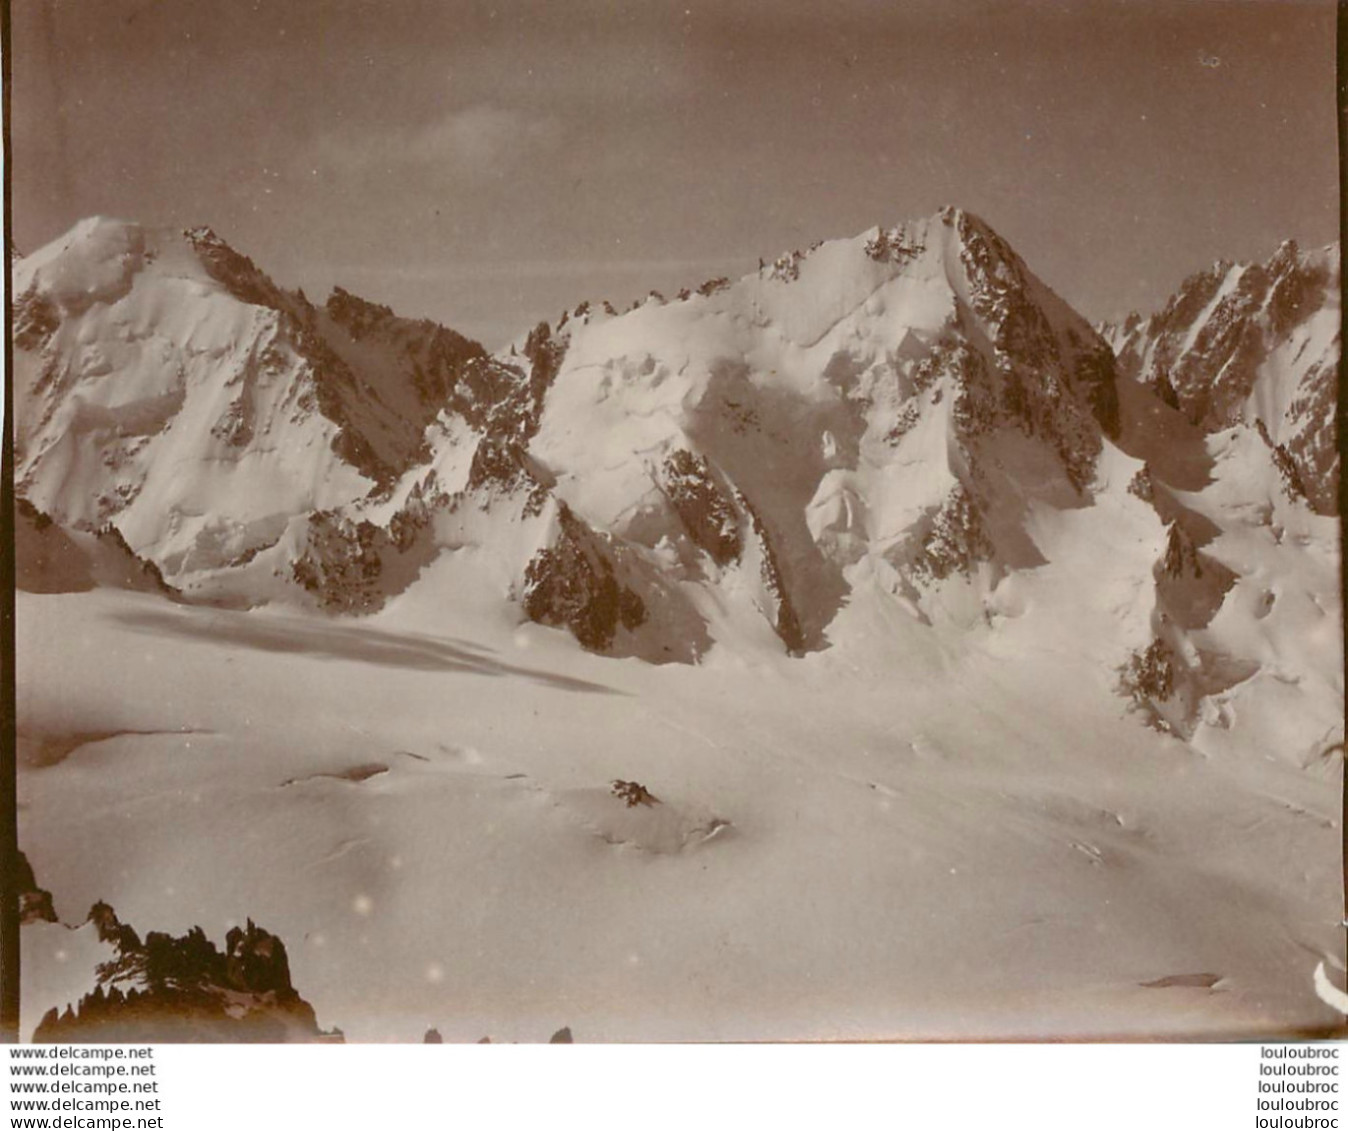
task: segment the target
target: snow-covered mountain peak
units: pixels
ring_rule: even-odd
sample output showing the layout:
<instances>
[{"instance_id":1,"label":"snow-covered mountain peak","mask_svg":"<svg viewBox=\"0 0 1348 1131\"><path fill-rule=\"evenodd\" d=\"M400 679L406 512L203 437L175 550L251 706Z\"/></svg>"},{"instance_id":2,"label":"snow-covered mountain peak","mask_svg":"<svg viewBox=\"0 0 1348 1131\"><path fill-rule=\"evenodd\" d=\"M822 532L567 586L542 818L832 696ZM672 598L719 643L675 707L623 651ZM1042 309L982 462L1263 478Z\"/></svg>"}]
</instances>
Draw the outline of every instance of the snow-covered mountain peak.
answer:
<instances>
[{"instance_id":1,"label":"snow-covered mountain peak","mask_svg":"<svg viewBox=\"0 0 1348 1131\"><path fill-rule=\"evenodd\" d=\"M144 266L147 233L139 225L103 217L93 217L79 222L64 235L16 263L13 268L14 291L20 303L45 302L63 313L78 313L96 302L114 300L128 290L134 277Z\"/></svg>"},{"instance_id":2,"label":"snow-covered mountain peak","mask_svg":"<svg viewBox=\"0 0 1348 1131\"><path fill-rule=\"evenodd\" d=\"M79 315L98 303L109 307L127 295L142 275L153 279L152 286L177 288L187 298L203 289L226 292L242 302L287 310L293 304L288 296L249 259L232 248L208 226L188 229L148 228L133 222L94 216L76 223L67 233L14 264L14 284L19 306L25 311L44 304L60 317Z\"/></svg>"},{"instance_id":3,"label":"snow-covered mountain peak","mask_svg":"<svg viewBox=\"0 0 1348 1131\"><path fill-rule=\"evenodd\" d=\"M252 560L304 514L344 506L390 487L405 470L427 456L425 429L455 402L511 382L478 344L431 323L398 319L392 312L338 290L324 309L285 289L208 227L170 231L93 218L14 266L18 477L21 489L38 509L74 529L97 530L111 523L134 551L151 561L175 584Z\"/></svg>"},{"instance_id":4,"label":"snow-covered mountain peak","mask_svg":"<svg viewBox=\"0 0 1348 1131\"><path fill-rule=\"evenodd\" d=\"M1340 341L1339 250L1337 243L1306 251L1288 239L1263 263L1219 263L1186 279L1162 310L1146 318L1132 316L1119 327L1104 327L1124 375L1147 386L1207 433L1242 425L1257 429L1271 447L1282 450L1280 461L1289 470L1289 487L1310 500L1315 509L1327 514L1336 511L1338 463L1335 418Z\"/></svg>"},{"instance_id":5,"label":"snow-covered mountain peak","mask_svg":"<svg viewBox=\"0 0 1348 1131\"><path fill-rule=\"evenodd\" d=\"M1010 568L1038 559L1020 523L1029 505L1078 506L1088 499L1105 438L1118 426L1112 354L1093 329L1056 297L988 225L958 209L790 252L733 283L722 280L613 316L581 308L560 327L555 341L564 351L529 448L574 517L653 558L669 546L685 564L710 559L694 570L719 588L753 556L759 580L733 585L795 651L819 646L858 569L878 574L907 600L954 575L990 586Z\"/></svg>"},{"instance_id":6,"label":"snow-covered mountain peak","mask_svg":"<svg viewBox=\"0 0 1348 1131\"><path fill-rule=\"evenodd\" d=\"M761 321L777 322L796 343L809 346L837 322L864 307L871 298L897 300L903 307L909 327L938 331L957 305L980 301L990 308L995 298L1028 290L1047 291L1006 243L986 223L968 212L947 206L931 216L886 226L878 225L856 236L819 242L804 250L795 249L764 263L758 272L741 280L736 289L751 289L751 302ZM803 306L817 306L825 320L802 318ZM1055 313L1063 314L1062 304L1054 302Z\"/></svg>"}]
</instances>

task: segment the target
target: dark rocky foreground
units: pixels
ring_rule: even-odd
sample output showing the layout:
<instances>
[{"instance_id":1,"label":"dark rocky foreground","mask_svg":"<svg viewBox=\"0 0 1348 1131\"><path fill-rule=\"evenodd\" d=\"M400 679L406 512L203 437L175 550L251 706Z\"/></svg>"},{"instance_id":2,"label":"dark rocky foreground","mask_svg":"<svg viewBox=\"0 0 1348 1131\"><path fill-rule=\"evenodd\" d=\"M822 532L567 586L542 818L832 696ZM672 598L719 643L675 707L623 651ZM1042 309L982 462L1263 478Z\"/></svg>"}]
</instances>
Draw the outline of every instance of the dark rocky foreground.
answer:
<instances>
[{"instance_id":1,"label":"dark rocky foreground","mask_svg":"<svg viewBox=\"0 0 1348 1131\"><path fill-rule=\"evenodd\" d=\"M321 1031L314 1011L293 986L285 946L279 938L249 920L245 928L234 927L227 934L223 953L197 926L177 938L163 932L150 932L143 941L130 925L121 923L111 906L100 902L91 909L89 917L101 940L112 945L117 956L98 967L96 989L62 1012L53 1007L43 1018L33 1035L34 1042L75 1043L167 1042L172 1043L250 1043L341 1042L341 1030Z\"/></svg>"}]
</instances>

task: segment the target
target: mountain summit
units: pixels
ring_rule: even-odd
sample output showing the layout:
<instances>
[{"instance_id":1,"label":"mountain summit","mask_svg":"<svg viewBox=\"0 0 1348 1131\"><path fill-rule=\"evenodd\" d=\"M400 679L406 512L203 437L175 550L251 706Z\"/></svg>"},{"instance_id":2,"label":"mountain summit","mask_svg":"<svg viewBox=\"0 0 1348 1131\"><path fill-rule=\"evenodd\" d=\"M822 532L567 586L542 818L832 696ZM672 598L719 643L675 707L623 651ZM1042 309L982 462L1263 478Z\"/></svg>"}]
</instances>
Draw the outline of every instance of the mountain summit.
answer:
<instances>
[{"instance_id":1,"label":"mountain summit","mask_svg":"<svg viewBox=\"0 0 1348 1131\"><path fill-rule=\"evenodd\" d=\"M669 303L656 297L618 318L578 307L559 329L566 348L530 452L557 480L553 493L579 519L615 538L649 571L663 560L678 564L680 578L722 591L720 606L766 617L790 651L816 648L850 588L847 573L862 563L903 599L917 602L921 588L955 573L980 576L987 587L1005 570L1041 559L1018 519L1034 500L1074 507L1089 499L1103 437L1118 426L1112 354L1097 334L1038 281L1004 242L973 216L949 208L933 218L789 253L733 284L715 279Z\"/></svg>"},{"instance_id":2,"label":"mountain summit","mask_svg":"<svg viewBox=\"0 0 1348 1131\"><path fill-rule=\"evenodd\" d=\"M1250 424L1277 454L1290 486L1304 497L1319 514L1338 512L1339 456L1336 429L1336 374L1341 349L1338 244L1306 252L1287 240L1265 264L1219 262L1186 280L1162 311L1145 318L1135 315L1119 326L1104 328L1127 375L1149 386L1193 424L1210 433L1241 424Z\"/></svg>"},{"instance_id":3,"label":"mountain summit","mask_svg":"<svg viewBox=\"0 0 1348 1131\"><path fill-rule=\"evenodd\" d=\"M191 600L300 602L335 612L375 612L396 596L438 617L439 594L475 594L478 607L568 630L585 649L655 662L695 662L715 646L803 655L846 642L895 610L920 625L986 629L1048 614L1079 626L1117 586L1113 616L1100 623L1101 657L1153 722L1190 729L1212 698L1261 669L1261 648L1211 636L1242 591L1242 537L1276 546L1334 508L1333 361L1337 350L1336 255L1283 248L1263 267L1219 266L1188 281L1162 313L1098 333L1048 288L986 223L957 208L787 253L737 281L720 278L618 314L609 303L582 303L495 356L454 332L336 289L322 307L281 287L207 228L172 233L96 218L15 265L19 490L31 519L66 529L72 553L99 532Z\"/></svg>"},{"instance_id":4,"label":"mountain summit","mask_svg":"<svg viewBox=\"0 0 1348 1131\"><path fill-rule=\"evenodd\" d=\"M410 322L337 289L323 308L275 285L258 267L205 227L174 233L100 218L81 222L65 236L14 266L17 477L20 493L58 522L79 529L117 528L135 552L154 563L170 581L191 589L200 577L245 563L275 544L296 517L376 495L426 455L425 429L448 404L472 400L514 376L492 363L481 346L430 322Z\"/></svg>"}]
</instances>

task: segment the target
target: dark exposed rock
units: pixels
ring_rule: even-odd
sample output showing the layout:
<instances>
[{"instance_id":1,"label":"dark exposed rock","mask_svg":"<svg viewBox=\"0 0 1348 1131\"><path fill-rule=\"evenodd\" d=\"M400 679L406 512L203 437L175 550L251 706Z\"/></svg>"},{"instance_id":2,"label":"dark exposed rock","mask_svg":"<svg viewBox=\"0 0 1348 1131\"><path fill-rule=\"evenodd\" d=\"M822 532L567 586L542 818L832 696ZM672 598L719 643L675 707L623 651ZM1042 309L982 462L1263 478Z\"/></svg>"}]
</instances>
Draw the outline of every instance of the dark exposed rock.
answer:
<instances>
[{"instance_id":1,"label":"dark exposed rock","mask_svg":"<svg viewBox=\"0 0 1348 1131\"><path fill-rule=\"evenodd\" d=\"M740 509L749 517L753 533L759 544L761 558L760 571L762 582L774 606L769 619L790 655L799 656L805 654L806 642L800 620L785 584L775 547L762 518L746 497L736 487L735 496Z\"/></svg>"},{"instance_id":2,"label":"dark exposed rock","mask_svg":"<svg viewBox=\"0 0 1348 1131\"><path fill-rule=\"evenodd\" d=\"M416 400L421 411L415 418L415 424L423 429L453 395L460 381L474 368L489 363L488 355L480 344L432 321L400 318L387 306L367 301L339 287L334 288L324 307L326 314L355 341L375 340L390 356L398 358L398 367L417 394Z\"/></svg>"},{"instance_id":3,"label":"dark exposed rock","mask_svg":"<svg viewBox=\"0 0 1348 1131\"><path fill-rule=\"evenodd\" d=\"M523 352L530 365L528 382L517 409L520 423L515 430L519 439L526 442L536 432L542 412L544 397L554 381L566 352L567 341L552 334L547 323L543 321L527 337Z\"/></svg>"},{"instance_id":4,"label":"dark exposed rock","mask_svg":"<svg viewBox=\"0 0 1348 1131\"><path fill-rule=\"evenodd\" d=\"M87 920L94 925L100 941L114 945L120 952L129 954L139 951L142 945L139 936L129 924L122 924L111 906L100 900L91 907Z\"/></svg>"},{"instance_id":5,"label":"dark exposed rock","mask_svg":"<svg viewBox=\"0 0 1348 1131\"><path fill-rule=\"evenodd\" d=\"M1127 490L1131 494L1147 503L1153 503L1155 498L1155 483L1149 466L1145 462L1129 482Z\"/></svg>"},{"instance_id":6,"label":"dark exposed rock","mask_svg":"<svg viewBox=\"0 0 1348 1131\"><path fill-rule=\"evenodd\" d=\"M573 1043L573 1039L571 1031L569 1027L563 1027L554 1033L549 1040L549 1044L562 1044Z\"/></svg>"},{"instance_id":7,"label":"dark exposed rock","mask_svg":"<svg viewBox=\"0 0 1348 1131\"><path fill-rule=\"evenodd\" d=\"M277 286L250 258L236 251L209 228L201 227L184 232L206 272L239 301L275 311L278 316L278 332L308 364L309 393L317 410L339 428L331 443L335 453L377 483L388 483L401 468L382 457L357 422L362 418L360 382L347 364L335 353L316 328L315 311L302 294L292 294ZM213 429L213 433L234 444L246 444L252 433L246 406L239 401ZM419 433L413 437L413 450L419 447Z\"/></svg>"},{"instance_id":8,"label":"dark exposed rock","mask_svg":"<svg viewBox=\"0 0 1348 1131\"><path fill-rule=\"evenodd\" d=\"M875 237L867 241L864 249L867 256L878 262L901 264L914 258L925 250L924 245L911 239L904 225L900 225L894 228L887 229L881 228Z\"/></svg>"},{"instance_id":9,"label":"dark exposed rock","mask_svg":"<svg viewBox=\"0 0 1348 1131\"><path fill-rule=\"evenodd\" d=\"M251 400L245 397L239 397L233 401L212 427L211 434L232 447L244 447L253 439L253 422L251 408Z\"/></svg>"},{"instance_id":10,"label":"dark exposed rock","mask_svg":"<svg viewBox=\"0 0 1348 1131\"><path fill-rule=\"evenodd\" d=\"M405 503L390 518L387 529L390 542L399 552L408 552L429 525L431 516L432 506L418 489L414 489Z\"/></svg>"},{"instance_id":11,"label":"dark exposed rock","mask_svg":"<svg viewBox=\"0 0 1348 1131\"><path fill-rule=\"evenodd\" d=\"M388 595L381 589L381 550L391 545L388 533L367 520L354 520L333 511L323 511L309 516L303 551L291 565L292 578L313 595L324 609L331 611L365 613L377 611Z\"/></svg>"},{"instance_id":12,"label":"dark exposed rock","mask_svg":"<svg viewBox=\"0 0 1348 1131\"><path fill-rule=\"evenodd\" d=\"M26 498L19 496L15 501L14 539L15 587L31 593L85 591L95 586L93 565L85 548Z\"/></svg>"},{"instance_id":13,"label":"dark exposed rock","mask_svg":"<svg viewBox=\"0 0 1348 1131\"><path fill-rule=\"evenodd\" d=\"M550 491L551 479L526 452L520 442L513 436L500 436L489 433L479 441L470 466L466 487L470 491L491 487L496 487L508 493L521 493L525 495L524 516L530 517L541 513Z\"/></svg>"},{"instance_id":14,"label":"dark exposed rock","mask_svg":"<svg viewBox=\"0 0 1348 1131\"><path fill-rule=\"evenodd\" d=\"M1322 354L1303 358L1304 342L1298 352L1284 351L1281 363L1293 368L1278 380L1296 380L1295 387L1274 398L1252 397L1270 358L1289 343L1323 307L1338 286L1337 249L1307 255L1289 240L1264 264L1236 265L1223 261L1187 279L1163 309L1149 319L1130 318L1115 336L1122 375L1153 389L1160 398L1206 432L1248 423L1257 427L1273 449L1290 495L1305 498L1317 513L1337 514L1339 459L1336 424L1338 337L1331 343L1319 343ZM1261 416L1280 404L1281 418Z\"/></svg>"},{"instance_id":15,"label":"dark exposed rock","mask_svg":"<svg viewBox=\"0 0 1348 1131\"><path fill-rule=\"evenodd\" d=\"M1296 461L1285 445L1274 443L1262 419L1256 419L1255 424L1256 431L1270 451L1273 461L1281 476L1285 494L1292 499L1304 499L1309 496L1304 484Z\"/></svg>"},{"instance_id":16,"label":"dark exposed rock","mask_svg":"<svg viewBox=\"0 0 1348 1131\"><path fill-rule=\"evenodd\" d=\"M249 919L245 928L233 927L226 934L226 984L242 992L263 993L274 993L279 996L294 995L286 950L280 939L257 927ZM147 943L154 938L153 934L147 937Z\"/></svg>"},{"instance_id":17,"label":"dark exposed rock","mask_svg":"<svg viewBox=\"0 0 1348 1131\"><path fill-rule=\"evenodd\" d=\"M970 574L979 562L991 557L992 547L973 499L964 487L956 486L932 518L930 526L921 543L913 564L914 571L938 581L959 573Z\"/></svg>"},{"instance_id":18,"label":"dark exposed rock","mask_svg":"<svg viewBox=\"0 0 1348 1131\"><path fill-rule=\"evenodd\" d=\"M184 235L208 274L229 293L243 302L280 311L288 310L290 304L290 297L280 288L248 257L236 251L210 228L203 226L184 231Z\"/></svg>"},{"instance_id":19,"label":"dark exposed rock","mask_svg":"<svg viewBox=\"0 0 1348 1131\"><path fill-rule=\"evenodd\" d=\"M662 469L662 481L666 495L693 543L705 551L719 566L725 566L739 559L742 543L737 514L731 501L719 486L705 458L683 449L677 449L665 459Z\"/></svg>"},{"instance_id":20,"label":"dark exposed rock","mask_svg":"<svg viewBox=\"0 0 1348 1131\"><path fill-rule=\"evenodd\" d=\"M358 378L351 368L314 329L300 323L293 338L293 345L309 366L310 388L318 411L338 427L330 446L337 455L379 485L391 484L398 472L424 453L419 431L401 459L391 462L380 455L371 439L355 422L366 415L360 402L367 399Z\"/></svg>"},{"instance_id":21,"label":"dark exposed rock","mask_svg":"<svg viewBox=\"0 0 1348 1131\"><path fill-rule=\"evenodd\" d=\"M957 228L960 238L960 257L970 283L970 305L989 333L993 363L987 366L962 342L946 348L945 365L958 383L957 420L966 438L983 434L1006 421L1028 434L1045 440L1061 460L1070 482L1080 492L1090 483L1102 445L1101 432L1112 437L1119 429L1117 375L1113 355L1105 341L1091 331L1086 338L1073 331L1062 341L1035 296L1028 269L1005 241L975 218L955 210L945 210L942 221Z\"/></svg>"},{"instance_id":22,"label":"dark exposed rock","mask_svg":"<svg viewBox=\"0 0 1348 1131\"><path fill-rule=\"evenodd\" d=\"M889 445L895 445L921 420L921 408L915 399L910 399L899 411L894 424L884 438Z\"/></svg>"},{"instance_id":23,"label":"dark exposed rock","mask_svg":"<svg viewBox=\"0 0 1348 1131\"><path fill-rule=\"evenodd\" d=\"M17 516L30 522L35 530L40 532L52 526L54 522L49 515L39 509L27 499L23 497L18 497L15 502Z\"/></svg>"},{"instance_id":24,"label":"dark exposed rock","mask_svg":"<svg viewBox=\"0 0 1348 1131\"><path fill-rule=\"evenodd\" d=\"M334 321L346 328L353 339L360 340L372 331L392 321L396 317L391 307L371 302L354 295L339 286L334 287L325 304L325 308Z\"/></svg>"},{"instance_id":25,"label":"dark exposed rock","mask_svg":"<svg viewBox=\"0 0 1348 1131\"><path fill-rule=\"evenodd\" d=\"M382 488L426 455L424 431L442 409L457 411L477 427L484 427L490 418L532 416L536 423L537 405L531 402L532 385L519 371L492 360L480 344L431 321L400 318L388 307L366 300L335 286L322 311L330 322L323 324L318 310L302 294L280 289L248 259L206 228L186 233L206 271L239 300L278 312L278 335L292 346L308 366L309 395L315 409L338 427L332 450ZM245 444L251 433L245 405L239 402L217 424L217 435L231 443ZM375 370L346 348L332 329L342 330L351 343L371 343L385 362Z\"/></svg>"},{"instance_id":26,"label":"dark exposed rock","mask_svg":"<svg viewBox=\"0 0 1348 1131\"><path fill-rule=\"evenodd\" d=\"M134 553L118 529L107 523L95 531L68 532L26 498L19 496L15 501L14 544L16 588L40 593L86 591L99 585L158 593L177 598L178 591L166 583L157 565Z\"/></svg>"},{"instance_id":27,"label":"dark exposed rock","mask_svg":"<svg viewBox=\"0 0 1348 1131\"><path fill-rule=\"evenodd\" d=\"M1298 426L1291 436L1277 447L1285 451L1296 473L1294 479L1288 470L1283 473L1290 489L1302 493L1317 514L1332 515L1339 513L1340 452L1338 434L1338 358L1334 357L1308 369L1300 387L1287 409L1287 418Z\"/></svg>"},{"instance_id":28,"label":"dark exposed rock","mask_svg":"<svg viewBox=\"0 0 1348 1131\"><path fill-rule=\"evenodd\" d=\"M1227 261L1219 261L1207 270L1191 275L1169 301L1158 317L1155 327L1158 337L1174 331L1185 332L1216 296L1226 275L1234 264Z\"/></svg>"},{"instance_id":29,"label":"dark exposed rock","mask_svg":"<svg viewBox=\"0 0 1348 1131\"><path fill-rule=\"evenodd\" d=\"M1150 725L1159 726L1163 719L1156 709L1158 705L1170 699L1176 688L1176 659L1169 645L1157 637L1146 648L1131 654L1120 672L1120 688L1138 708L1146 712Z\"/></svg>"},{"instance_id":30,"label":"dark exposed rock","mask_svg":"<svg viewBox=\"0 0 1348 1131\"><path fill-rule=\"evenodd\" d=\"M411 488L403 502L381 527L365 518L333 510L312 513L307 517L303 542L290 567L291 578L313 596L320 607L329 612L363 615L378 611L388 599L406 590L437 550L430 530L435 512L452 507L455 499L436 487L434 470Z\"/></svg>"},{"instance_id":31,"label":"dark exposed rock","mask_svg":"<svg viewBox=\"0 0 1348 1131\"><path fill-rule=\"evenodd\" d=\"M1119 670L1118 690L1132 701L1133 706L1153 728L1189 739L1208 710L1215 710L1220 718L1223 709L1219 702L1214 708L1213 698L1253 676L1259 669L1259 664L1253 660L1194 645L1194 639L1177 632L1178 622L1163 611L1153 620L1154 632L1150 645L1131 654Z\"/></svg>"},{"instance_id":32,"label":"dark exposed rock","mask_svg":"<svg viewBox=\"0 0 1348 1131\"><path fill-rule=\"evenodd\" d=\"M1292 329L1320 310L1325 303L1330 279L1329 273L1318 264L1303 263L1296 241L1288 240L1275 252L1266 269L1272 283L1267 302L1271 329L1278 335L1285 335Z\"/></svg>"},{"instance_id":33,"label":"dark exposed rock","mask_svg":"<svg viewBox=\"0 0 1348 1131\"><path fill-rule=\"evenodd\" d=\"M526 515L540 514L551 485L551 477L527 455L527 444L537 430L545 398L565 355L567 338L555 336L545 321L528 334L522 354L528 370L484 356L469 356L447 395L447 408L462 417L481 437L470 468L468 490L497 486L509 493L527 491Z\"/></svg>"},{"instance_id":34,"label":"dark exposed rock","mask_svg":"<svg viewBox=\"0 0 1348 1131\"><path fill-rule=\"evenodd\" d=\"M132 927L120 922L112 908L99 902L89 914L101 940L113 946L116 956L98 967L96 988L62 1013L53 1007L43 1018L33 1036L34 1042L83 1043L157 1042L260 1042L331 1041L341 1036L319 1030L313 1009L293 987L285 947L280 939L249 921L246 927L229 930L223 953L196 926L179 938L151 931L142 943Z\"/></svg>"},{"instance_id":35,"label":"dark exposed rock","mask_svg":"<svg viewBox=\"0 0 1348 1131\"><path fill-rule=\"evenodd\" d=\"M423 1039L423 1044L439 1044L443 1043L443 1038L438 1029L434 1028L430 1028L426 1032Z\"/></svg>"},{"instance_id":36,"label":"dark exposed rock","mask_svg":"<svg viewBox=\"0 0 1348 1131\"><path fill-rule=\"evenodd\" d=\"M1178 523L1172 523L1169 527L1167 546L1158 568L1163 575L1173 578L1186 577L1201 578L1203 574L1199 553L1192 540Z\"/></svg>"},{"instance_id":37,"label":"dark exposed rock","mask_svg":"<svg viewBox=\"0 0 1348 1131\"><path fill-rule=\"evenodd\" d=\"M1151 380L1151 387L1161 401L1169 407L1179 411L1180 407L1178 395L1167 371L1162 369L1157 371Z\"/></svg>"},{"instance_id":38,"label":"dark exposed rock","mask_svg":"<svg viewBox=\"0 0 1348 1131\"><path fill-rule=\"evenodd\" d=\"M640 783L618 779L611 784L611 793L623 801L630 808L642 805L649 807L660 803L658 798L654 795Z\"/></svg>"},{"instance_id":39,"label":"dark exposed rock","mask_svg":"<svg viewBox=\"0 0 1348 1131\"><path fill-rule=\"evenodd\" d=\"M176 594L177 590L166 583L159 568L154 562L140 557L133 551L118 528L109 523L99 528L95 533L96 537L126 559L135 563L147 582L150 588L166 594Z\"/></svg>"},{"instance_id":40,"label":"dark exposed rock","mask_svg":"<svg viewBox=\"0 0 1348 1131\"><path fill-rule=\"evenodd\" d=\"M1121 425L1117 370L1113 353L1104 341L1097 341L1094 345L1078 354L1075 362L1074 383L1084 394L1094 416L1106 437L1118 438Z\"/></svg>"},{"instance_id":41,"label":"dark exposed rock","mask_svg":"<svg viewBox=\"0 0 1348 1131\"><path fill-rule=\"evenodd\" d=\"M47 342L60 324L60 316L54 304L39 290L35 281L25 293L15 300L13 308L13 341L16 348L26 350L38 350Z\"/></svg>"},{"instance_id":42,"label":"dark exposed rock","mask_svg":"<svg viewBox=\"0 0 1348 1131\"><path fill-rule=\"evenodd\" d=\"M36 922L57 922L58 918L55 912L52 893L39 887L33 870L25 854L20 850L17 855L14 880L19 896L19 912L20 922L24 924Z\"/></svg>"},{"instance_id":43,"label":"dark exposed rock","mask_svg":"<svg viewBox=\"0 0 1348 1131\"><path fill-rule=\"evenodd\" d=\"M786 283L794 282L799 279L800 265L804 258L804 254L798 250L782 253L769 267L769 278Z\"/></svg>"},{"instance_id":44,"label":"dark exposed rock","mask_svg":"<svg viewBox=\"0 0 1348 1131\"><path fill-rule=\"evenodd\" d=\"M619 582L609 555L607 540L584 525L563 502L558 504L558 533L552 545L539 551L527 565L524 578L523 607L527 617L540 624L569 628L580 644L590 651L606 652L620 626L633 631L646 620L646 609L639 595Z\"/></svg>"},{"instance_id":45,"label":"dark exposed rock","mask_svg":"<svg viewBox=\"0 0 1348 1131\"><path fill-rule=\"evenodd\" d=\"M1180 516L1169 524L1166 547L1153 569L1159 614L1180 628L1190 630L1206 626L1220 608L1226 594L1236 581L1236 574L1223 563L1203 552L1187 526L1192 521L1187 512L1179 511Z\"/></svg>"}]
</instances>

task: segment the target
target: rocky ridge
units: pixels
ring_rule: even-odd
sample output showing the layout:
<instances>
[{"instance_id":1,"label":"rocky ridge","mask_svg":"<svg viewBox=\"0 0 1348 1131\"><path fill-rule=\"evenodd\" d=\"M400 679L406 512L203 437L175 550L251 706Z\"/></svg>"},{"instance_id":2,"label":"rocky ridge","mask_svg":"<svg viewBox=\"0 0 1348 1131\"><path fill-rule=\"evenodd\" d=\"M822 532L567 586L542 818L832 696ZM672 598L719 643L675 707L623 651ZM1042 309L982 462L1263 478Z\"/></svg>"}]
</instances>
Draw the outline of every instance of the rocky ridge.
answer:
<instances>
[{"instance_id":1,"label":"rocky ridge","mask_svg":"<svg viewBox=\"0 0 1348 1131\"><path fill-rule=\"evenodd\" d=\"M462 336L336 288L322 307L280 287L208 229L160 234L108 221L88 222L16 265L20 488L30 525L78 542L94 533L192 600L299 601L336 614L372 614L416 584L489 584L526 619L570 632L584 649L657 662L695 662L719 641L751 639L796 657L831 646L831 628L859 588L877 587L921 622L993 623L1012 577L1046 566L1057 551L1048 532L1084 508L1143 505L1139 537L1154 540L1147 635L1119 639L1119 689L1156 723L1185 731L1208 700L1251 671L1213 642L1211 627L1241 577L1218 550L1224 530L1202 493L1213 479L1212 436L1249 433L1242 460L1273 469L1282 497L1258 512L1281 531L1285 506L1334 513L1338 467L1333 416L1338 345L1337 250L1305 254L1288 243L1264 266L1219 265L1190 279L1160 313L1096 331L1041 282L1002 238L980 219L950 207L932 216L789 252L738 281L719 279L618 312L608 303L581 303L494 356Z\"/></svg>"},{"instance_id":2,"label":"rocky ridge","mask_svg":"<svg viewBox=\"0 0 1348 1131\"><path fill-rule=\"evenodd\" d=\"M1145 318L1135 314L1121 324L1101 328L1116 350L1123 377L1143 383L1207 434L1242 425L1255 428L1277 460L1289 493L1302 497L1320 514L1338 513L1339 458L1336 427L1337 371L1341 348L1338 245L1307 252L1288 240L1263 264L1220 261L1187 279L1162 310Z\"/></svg>"},{"instance_id":3,"label":"rocky ridge","mask_svg":"<svg viewBox=\"0 0 1348 1131\"><path fill-rule=\"evenodd\" d=\"M319 1030L313 1009L292 986L286 948L280 939L250 922L227 932L223 953L196 926L180 937L152 931L143 940L130 925L122 923L109 905L97 902L87 917L101 941L113 948L113 957L98 966L95 989L62 1011L53 1007L42 1019L31 1039L38 1043L205 1042L251 1042L341 1041L341 1033Z\"/></svg>"}]
</instances>

